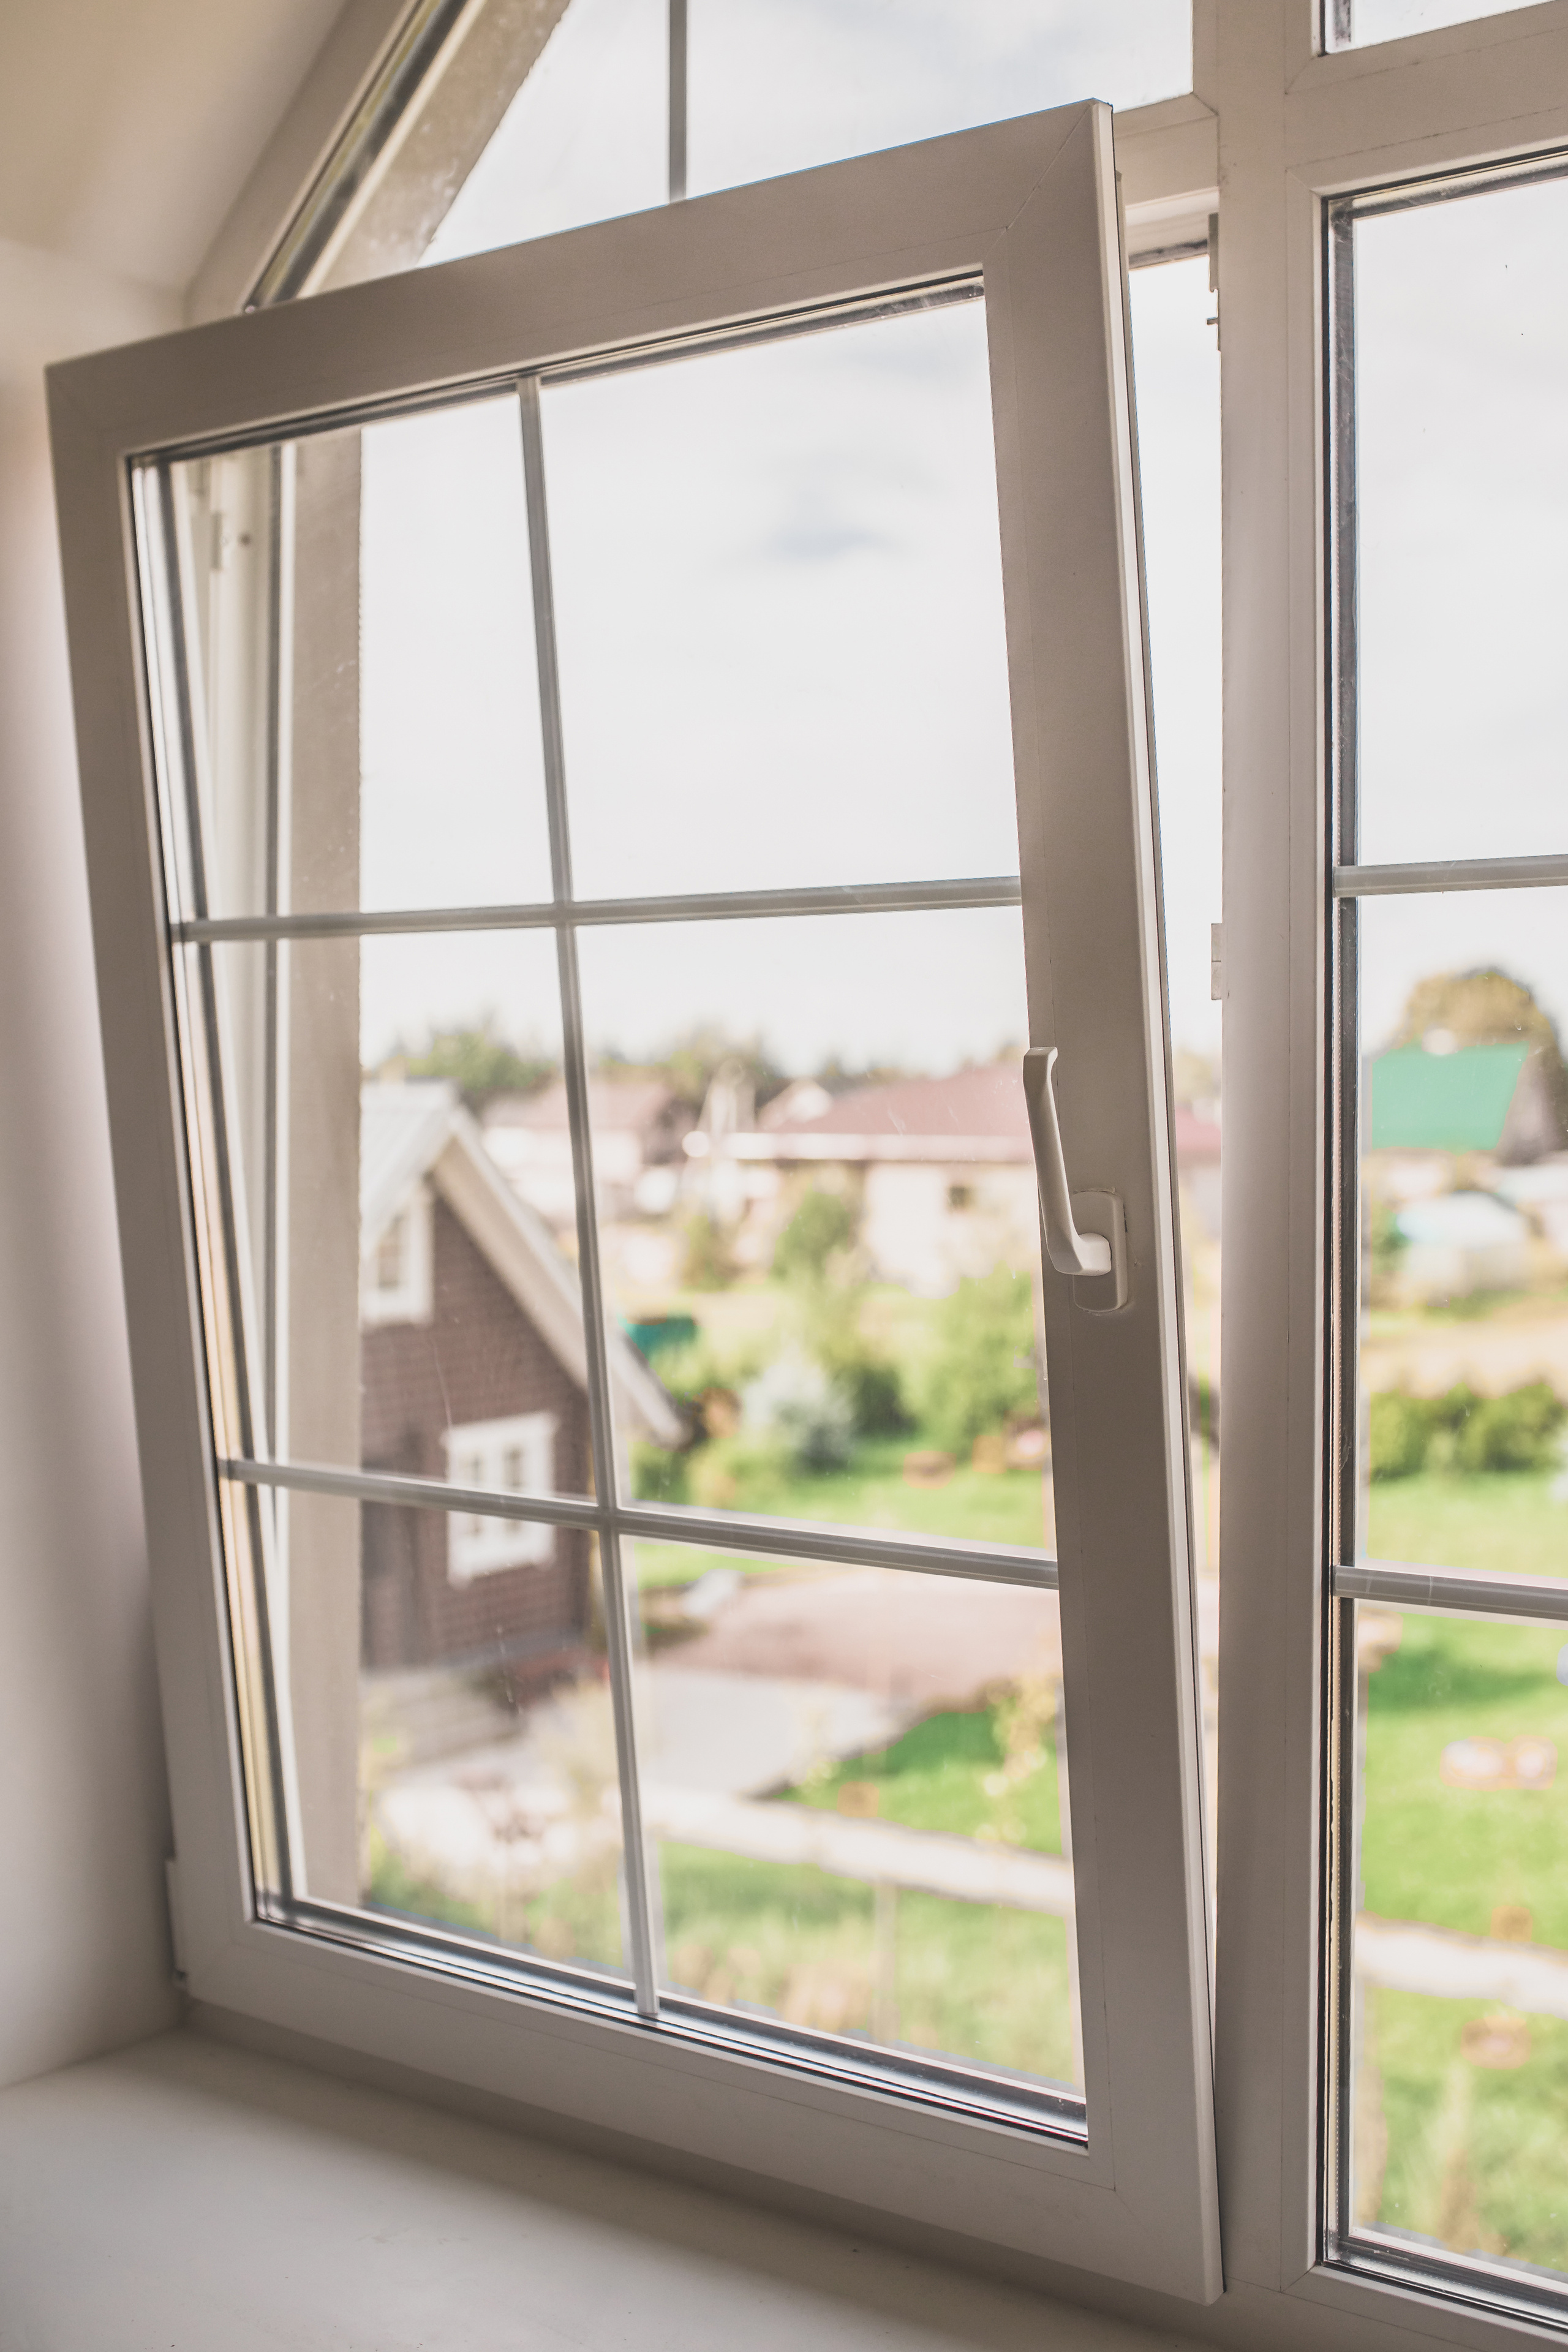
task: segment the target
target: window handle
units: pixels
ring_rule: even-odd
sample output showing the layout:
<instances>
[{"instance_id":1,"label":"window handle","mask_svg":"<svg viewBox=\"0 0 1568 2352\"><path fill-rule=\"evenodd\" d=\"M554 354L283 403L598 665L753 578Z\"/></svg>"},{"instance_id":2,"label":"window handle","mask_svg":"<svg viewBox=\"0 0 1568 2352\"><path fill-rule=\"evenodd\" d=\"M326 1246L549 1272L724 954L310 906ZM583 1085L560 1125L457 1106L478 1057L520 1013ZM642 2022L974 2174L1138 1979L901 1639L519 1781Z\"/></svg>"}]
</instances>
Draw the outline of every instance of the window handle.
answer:
<instances>
[{"instance_id":1,"label":"window handle","mask_svg":"<svg viewBox=\"0 0 1568 2352\"><path fill-rule=\"evenodd\" d=\"M1059 1051L1035 1047L1024 1054L1023 1076L1036 1163L1046 1252L1053 1267L1061 1275L1094 1284L1091 1293L1078 1293L1079 1303L1092 1311L1112 1311L1125 1304L1128 1293L1124 1220L1120 1198L1107 1191L1069 1194L1055 1089L1055 1067ZM1080 1214L1091 1230L1080 1231L1077 1220Z\"/></svg>"}]
</instances>

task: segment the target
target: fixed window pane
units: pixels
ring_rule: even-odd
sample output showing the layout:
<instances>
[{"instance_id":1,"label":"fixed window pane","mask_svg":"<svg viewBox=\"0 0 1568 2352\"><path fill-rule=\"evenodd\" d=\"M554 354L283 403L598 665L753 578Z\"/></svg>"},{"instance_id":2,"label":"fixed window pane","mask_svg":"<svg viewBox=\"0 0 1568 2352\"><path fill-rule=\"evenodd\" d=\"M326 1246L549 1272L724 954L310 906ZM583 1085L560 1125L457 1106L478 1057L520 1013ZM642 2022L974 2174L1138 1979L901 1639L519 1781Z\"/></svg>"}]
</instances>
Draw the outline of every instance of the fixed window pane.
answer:
<instances>
[{"instance_id":1,"label":"fixed window pane","mask_svg":"<svg viewBox=\"0 0 1568 2352\"><path fill-rule=\"evenodd\" d=\"M1440 27L1488 17L1517 7L1520 0L1325 0L1327 45L1337 47L1383 42Z\"/></svg>"},{"instance_id":2,"label":"fixed window pane","mask_svg":"<svg viewBox=\"0 0 1568 2352\"><path fill-rule=\"evenodd\" d=\"M1056 1593L966 1578L777 1561L638 1541L630 1551L650 1652L639 1671L639 1741L645 1829L659 1852L667 1986L706 2003L900 2052L926 2051L1064 2086L1081 2085L1071 1941L1073 1913Z\"/></svg>"},{"instance_id":3,"label":"fixed window pane","mask_svg":"<svg viewBox=\"0 0 1568 2352\"><path fill-rule=\"evenodd\" d=\"M1568 1082L1561 1045L1568 1003L1568 892L1529 890L1363 900L1358 910L1362 1019L1361 1145L1363 1287L1360 1447L1363 1556L1524 1576L1568 1574Z\"/></svg>"},{"instance_id":4,"label":"fixed window pane","mask_svg":"<svg viewBox=\"0 0 1568 2352\"><path fill-rule=\"evenodd\" d=\"M1568 519L1568 457L1560 422L1568 389L1568 340L1562 330L1561 257L1568 227L1568 181L1553 180L1488 191L1357 220L1353 228L1355 496L1359 856L1370 862L1556 853L1568 849L1562 778L1568 681L1559 653L1568 624L1568 578L1561 556Z\"/></svg>"},{"instance_id":5,"label":"fixed window pane","mask_svg":"<svg viewBox=\"0 0 1568 2352\"><path fill-rule=\"evenodd\" d=\"M548 13L555 20L541 48L530 51L529 69L494 135L458 189L422 257L433 263L660 205L668 195L668 0L554 0ZM426 152L406 171L437 173L446 158Z\"/></svg>"},{"instance_id":6,"label":"fixed window pane","mask_svg":"<svg viewBox=\"0 0 1568 2352\"><path fill-rule=\"evenodd\" d=\"M223 917L540 900L551 893L520 424L516 402L509 397L171 466L163 481L149 471L141 486L150 543L145 579L158 665L171 903L178 915Z\"/></svg>"},{"instance_id":7,"label":"fixed window pane","mask_svg":"<svg viewBox=\"0 0 1568 2352\"><path fill-rule=\"evenodd\" d=\"M711 1509L905 1528L946 1538L1049 1547L1055 1535L1039 1343L1039 1208L1019 1066L1026 1023L1021 918L1014 909L990 909L676 924L586 931L580 940L585 1020L595 1066L591 1102L602 1253L612 1298L685 1415L684 1444L673 1450L628 1436L634 1491Z\"/></svg>"},{"instance_id":8,"label":"fixed window pane","mask_svg":"<svg viewBox=\"0 0 1568 2352\"><path fill-rule=\"evenodd\" d=\"M622 1966L621 1840L617 1770L595 1541L586 1530L225 1484L225 1510L255 1528L258 1579L269 1602L270 1649L255 1643L240 1662L252 1686L271 1675L271 1705L256 1696L253 1778L280 1793L291 1895L373 1910L499 1942L511 1949L618 1972ZM262 1876L273 1893L282 1892L277 1861Z\"/></svg>"},{"instance_id":9,"label":"fixed window pane","mask_svg":"<svg viewBox=\"0 0 1568 2352\"><path fill-rule=\"evenodd\" d=\"M955 0L904 10L866 0L847 7L833 0L689 0L690 192L698 194L1067 102L1091 89L1122 110L1188 90L1192 78L1191 0L1068 0L1068 4L978 7Z\"/></svg>"},{"instance_id":10,"label":"fixed window pane","mask_svg":"<svg viewBox=\"0 0 1568 2352\"><path fill-rule=\"evenodd\" d=\"M1568 1627L1497 1622L1361 1604L1357 1612L1357 1739L1363 1757L1352 2045L1352 2209L1357 2230L1415 2248L1551 2271L1568 2270L1568 2168L1561 2129L1563 2074L1568 2065L1568 1790L1558 1762L1568 1739Z\"/></svg>"},{"instance_id":11,"label":"fixed window pane","mask_svg":"<svg viewBox=\"0 0 1568 2352\"><path fill-rule=\"evenodd\" d=\"M544 390L542 401L575 888L585 897L1016 873L1018 857L984 309L977 300Z\"/></svg>"},{"instance_id":12,"label":"fixed window pane","mask_svg":"<svg viewBox=\"0 0 1568 2352\"><path fill-rule=\"evenodd\" d=\"M555 940L545 932L224 943L179 951L199 1210L216 1286L207 1324L223 1453L367 1469L511 1493L584 1494L592 1486L586 1357L576 1255L573 1151L565 1129L548 1134L545 1160L522 1164L487 1140L560 1085L561 1048ZM611 1379L629 1433L672 1444L682 1427L673 1403L619 1332L610 1339Z\"/></svg>"}]
</instances>

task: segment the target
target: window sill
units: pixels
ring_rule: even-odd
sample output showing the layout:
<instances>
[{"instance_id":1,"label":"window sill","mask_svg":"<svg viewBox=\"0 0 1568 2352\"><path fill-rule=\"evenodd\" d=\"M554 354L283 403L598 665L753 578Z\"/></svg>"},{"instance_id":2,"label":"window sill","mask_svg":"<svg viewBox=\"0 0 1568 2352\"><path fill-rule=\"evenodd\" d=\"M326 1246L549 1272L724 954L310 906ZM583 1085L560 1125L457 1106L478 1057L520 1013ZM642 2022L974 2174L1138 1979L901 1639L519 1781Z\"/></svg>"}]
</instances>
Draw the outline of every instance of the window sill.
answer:
<instances>
[{"instance_id":1,"label":"window sill","mask_svg":"<svg viewBox=\"0 0 1568 2352\"><path fill-rule=\"evenodd\" d=\"M799 2219L744 2207L720 2193L538 2141L184 2030L0 2094L0 2338L17 2345L68 2343L79 2352L120 2352L132 2339L191 2352L294 2343L475 2347L538 2339L606 2349L678 2334L686 2352L786 2343L847 2352L1049 2343L1056 2352L1142 2352L1164 2337L932 2264Z\"/></svg>"}]
</instances>

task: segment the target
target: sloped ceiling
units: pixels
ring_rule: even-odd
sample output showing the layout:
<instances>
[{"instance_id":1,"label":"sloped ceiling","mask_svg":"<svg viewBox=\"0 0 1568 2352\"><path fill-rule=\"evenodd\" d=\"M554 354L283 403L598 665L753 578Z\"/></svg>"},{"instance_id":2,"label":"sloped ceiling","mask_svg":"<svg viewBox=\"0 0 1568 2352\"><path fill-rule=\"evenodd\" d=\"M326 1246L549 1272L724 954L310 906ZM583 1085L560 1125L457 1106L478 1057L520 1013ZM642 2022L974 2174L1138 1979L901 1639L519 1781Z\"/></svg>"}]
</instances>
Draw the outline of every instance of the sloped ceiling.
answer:
<instances>
[{"instance_id":1,"label":"sloped ceiling","mask_svg":"<svg viewBox=\"0 0 1568 2352\"><path fill-rule=\"evenodd\" d=\"M186 287L339 14L341 0L0 0L0 236L163 288Z\"/></svg>"}]
</instances>

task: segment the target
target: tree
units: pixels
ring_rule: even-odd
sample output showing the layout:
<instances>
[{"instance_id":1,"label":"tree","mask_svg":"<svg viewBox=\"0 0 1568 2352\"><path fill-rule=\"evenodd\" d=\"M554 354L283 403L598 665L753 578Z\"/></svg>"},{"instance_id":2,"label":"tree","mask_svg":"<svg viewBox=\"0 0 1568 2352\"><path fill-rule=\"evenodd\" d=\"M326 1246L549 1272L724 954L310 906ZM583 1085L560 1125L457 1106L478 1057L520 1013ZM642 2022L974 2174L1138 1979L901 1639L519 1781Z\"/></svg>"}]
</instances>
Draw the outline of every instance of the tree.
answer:
<instances>
[{"instance_id":1,"label":"tree","mask_svg":"<svg viewBox=\"0 0 1568 2352\"><path fill-rule=\"evenodd\" d=\"M477 1115L488 1101L500 1094L532 1092L557 1075L557 1064L538 1054L526 1055L495 1035L488 1022L483 1026L436 1033L422 1054L394 1056L408 1077L447 1079L457 1084L468 1108Z\"/></svg>"}]
</instances>

